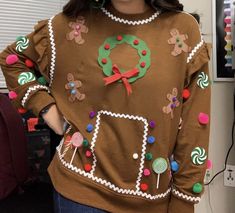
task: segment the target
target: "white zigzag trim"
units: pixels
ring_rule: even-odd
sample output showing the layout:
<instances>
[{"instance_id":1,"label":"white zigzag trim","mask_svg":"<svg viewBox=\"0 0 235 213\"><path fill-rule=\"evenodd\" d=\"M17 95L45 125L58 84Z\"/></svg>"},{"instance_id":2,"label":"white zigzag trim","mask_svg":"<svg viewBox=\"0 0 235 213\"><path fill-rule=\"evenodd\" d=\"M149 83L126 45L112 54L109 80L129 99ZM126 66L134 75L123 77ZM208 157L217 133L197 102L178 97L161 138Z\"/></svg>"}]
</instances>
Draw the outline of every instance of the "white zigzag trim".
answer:
<instances>
[{"instance_id":1,"label":"white zigzag trim","mask_svg":"<svg viewBox=\"0 0 235 213\"><path fill-rule=\"evenodd\" d=\"M51 86L53 82L55 68L56 58L56 49L55 45L54 34L52 24L52 22L54 18L54 16L50 18L48 22L48 27L49 31L50 41L52 53L51 58L51 62L49 75L50 79L49 85L51 88Z\"/></svg>"},{"instance_id":2,"label":"white zigzag trim","mask_svg":"<svg viewBox=\"0 0 235 213\"><path fill-rule=\"evenodd\" d=\"M187 63L189 63L192 59L193 57L199 49L203 46L204 42L203 38L201 35L201 40L194 48L189 55L187 59Z\"/></svg>"},{"instance_id":3,"label":"white zigzag trim","mask_svg":"<svg viewBox=\"0 0 235 213\"><path fill-rule=\"evenodd\" d=\"M104 8L101 8L102 12L114 21L117 22L130 25L141 25L149 23L156 19L160 14L162 12L160 11L155 12L152 16L147 19L135 21L126 20L118 17L112 14Z\"/></svg>"},{"instance_id":4,"label":"white zigzag trim","mask_svg":"<svg viewBox=\"0 0 235 213\"><path fill-rule=\"evenodd\" d=\"M27 101L28 97L29 99L30 94L38 90L47 90L48 93L50 93L50 91L48 87L47 86L39 85L34 85L36 86L29 87L22 100L21 104L24 108Z\"/></svg>"},{"instance_id":5,"label":"white zigzag trim","mask_svg":"<svg viewBox=\"0 0 235 213\"><path fill-rule=\"evenodd\" d=\"M174 188L173 187L172 192L173 194L188 201L195 202L197 203L200 202L201 198L199 197L193 197L185 194L181 192L180 192Z\"/></svg>"},{"instance_id":6,"label":"white zigzag trim","mask_svg":"<svg viewBox=\"0 0 235 213\"><path fill-rule=\"evenodd\" d=\"M64 155L61 153L63 141L62 139L60 144L57 148L58 155L61 162L65 167L79 174L105 186L114 191L122 194L133 195L144 197L151 200L154 200L166 197L171 192L171 188L170 188L165 192L160 194L154 195L153 195L140 191L140 184L143 173L144 164L146 148L147 143L148 125L147 119L143 118L143 117L125 114L113 113L108 111L104 111L102 110L97 113L97 116L96 127L94 131L94 135L91 142L91 149L90 147L93 157L94 161L93 162L92 169L90 172L86 172L69 163L64 160ZM99 130L101 117L102 114L107 115L118 118L122 118L134 120L141 121L144 123L144 127L143 142L142 148L141 161L140 165L139 172L136 182L136 190L135 190L120 188L108 181L95 176L94 175L97 160L95 154L95 144Z\"/></svg>"}]
</instances>

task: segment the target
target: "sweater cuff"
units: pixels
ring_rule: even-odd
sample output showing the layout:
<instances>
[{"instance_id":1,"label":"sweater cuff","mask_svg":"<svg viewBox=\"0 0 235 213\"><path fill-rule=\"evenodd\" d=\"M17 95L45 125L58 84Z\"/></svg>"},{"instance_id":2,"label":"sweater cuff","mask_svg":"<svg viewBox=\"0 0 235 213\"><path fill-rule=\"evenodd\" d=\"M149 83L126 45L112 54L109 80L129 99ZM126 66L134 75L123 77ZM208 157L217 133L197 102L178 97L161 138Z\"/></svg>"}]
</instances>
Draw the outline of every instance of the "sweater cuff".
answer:
<instances>
[{"instance_id":1,"label":"sweater cuff","mask_svg":"<svg viewBox=\"0 0 235 213\"><path fill-rule=\"evenodd\" d=\"M54 103L55 105L55 100L48 92L44 91L37 91L37 92L33 94L27 102L25 108L32 111L35 116L39 117L39 114L42 109L49 105Z\"/></svg>"},{"instance_id":2,"label":"sweater cuff","mask_svg":"<svg viewBox=\"0 0 235 213\"><path fill-rule=\"evenodd\" d=\"M177 213L181 212L194 213L194 203L192 203L188 202L176 197L173 195L171 195L171 197L168 209L168 213Z\"/></svg>"}]
</instances>

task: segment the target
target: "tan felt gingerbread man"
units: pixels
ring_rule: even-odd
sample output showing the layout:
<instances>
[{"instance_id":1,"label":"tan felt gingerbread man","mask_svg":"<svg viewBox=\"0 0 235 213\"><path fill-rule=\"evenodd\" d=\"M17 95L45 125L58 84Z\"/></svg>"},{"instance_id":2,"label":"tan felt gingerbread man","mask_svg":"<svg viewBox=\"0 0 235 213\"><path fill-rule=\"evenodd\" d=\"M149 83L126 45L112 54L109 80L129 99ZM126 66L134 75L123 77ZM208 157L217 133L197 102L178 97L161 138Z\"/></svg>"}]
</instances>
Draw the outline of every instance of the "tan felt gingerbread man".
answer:
<instances>
[{"instance_id":1,"label":"tan felt gingerbread man","mask_svg":"<svg viewBox=\"0 0 235 213\"><path fill-rule=\"evenodd\" d=\"M185 43L186 42L184 41L188 39L188 35L186 34L180 34L178 30L176 29L172 29L170 33L172 37L168 40L168 44L173 44L175 45L174 50L170 53L174 56L176 56L182 53L182 52L186 52L186 53L191 51L191 47L190 47Z\"/></svg>"},{"instance_id":2,"label":"tan felt gingerbread man","mask_svg":"<svg viewBox=\"0 0 235 213\"><path fill-rule=\"evenodd\" d=\"M66 36L68 40L72 40L74 39L77 44L82 44L86 41L82 38L82 33L88 33L88 28L89 27L85 26L85 18L81 16L79 16L76 20L76 22L71 22L69 23L69 27L72 28L72 31L68 33L67 34Z\"/></svg>"},{"instance_id":3,"label":"tan felt gingerbread man","mask_svg":"<svg viewBox=\"0 0 235 213\"><path fill-rule=\"evenodd\" d=\"M80 102L81 101L85 99L85 94L80 93L78 90L78 88L82 87L82 82L78 80L75 80L73 74L69 73L68 72L67 79L69 83L68 82L65 86L65 89L70 90L70 94L69 101L74 102L77 98Z\"/></svg>"},{"instance_id":4,"label":"tan felt gingerbread man","mask_svg":"<svg viewBox=\"0 0 235 213\"><path fill-rule=\"evenodd\" d=\"M168 105L163 107L163 112L167 114L171 113L171 119L173 119L174 115L173 116L174 109L180 105L180 103L177 97L178 93L178 92L177 88L173 88L172 93L173 94L167 94L167 99L171 102Z\"/></svg>"}]
</instances>

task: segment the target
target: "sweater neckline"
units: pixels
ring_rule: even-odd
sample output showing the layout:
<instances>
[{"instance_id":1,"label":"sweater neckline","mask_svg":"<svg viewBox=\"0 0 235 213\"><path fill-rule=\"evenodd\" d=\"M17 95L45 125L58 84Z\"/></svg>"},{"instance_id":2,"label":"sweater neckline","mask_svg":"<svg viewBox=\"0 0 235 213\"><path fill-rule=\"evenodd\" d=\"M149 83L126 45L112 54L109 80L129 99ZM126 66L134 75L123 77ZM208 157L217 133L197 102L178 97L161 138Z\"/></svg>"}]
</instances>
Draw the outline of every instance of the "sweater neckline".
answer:
<instances>
[{"instance_id":1,"label":"sweater neckline","mask_svg":"<svg viewBox=\"0 0 235 213\"><path fill-rule=\"evenodd\" d=\"M151 8L149 8L144 12L143 13L129 14L123 13L117 10L114 6L110 5L109 7L105 8L101 8L102 12L111 19L116 22L129 25L141 25L149 23L156 19L160 14L161 12L162 11L158 10L157 11Z\"/></svg>"}]
</instances>

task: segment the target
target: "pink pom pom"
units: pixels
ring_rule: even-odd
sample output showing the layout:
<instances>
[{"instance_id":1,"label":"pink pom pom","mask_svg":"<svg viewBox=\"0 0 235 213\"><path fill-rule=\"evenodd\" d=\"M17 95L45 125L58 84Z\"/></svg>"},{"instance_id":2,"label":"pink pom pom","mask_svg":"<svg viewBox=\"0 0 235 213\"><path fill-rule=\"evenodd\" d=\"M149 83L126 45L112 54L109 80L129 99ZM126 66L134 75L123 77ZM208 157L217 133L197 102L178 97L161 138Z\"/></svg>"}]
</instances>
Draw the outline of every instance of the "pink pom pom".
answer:
<instances>
[{"instance_id":1,"label":"pink pom pom","mask_svg":"<svg viewBox=\"0 0 235 213\"><path fill-rule=\"evenodd\" d=\"M209 160L207 162L207 169L212 169L212 162L213 161Z\"/></svg>"},{"instance_id":2,"label":"pink pom pom","mask_svg":"<svg viewBox=\"0 0 235 213\"><path fill-rule=\"evenodd\" d=\"M209 116L207 114L203 113L199 113L198 120L200 124L205 125L209 123Z\"/></svg>"},{"instance_id":3,"label":"pink pom pom","mask_svg":"<svg viewBox=\"0 0 235 213\"><path fill-rule=\"evenodd\" d=\"M144 169L144 176L149 176L151 173L149 169Z\"/></svg>"},{"instance_id":4,"label":"pink pom pom","mask_svg":"<svg viewBox=\"0 0 235 213\"><path fill-rule=\"evenodd\" d=\"M9 97L9 99L13 100L17 98L17 96L16 92L12 91L10 91L8 95Z\"/></svg>"},{"instance_id":5,"label":"pink pom pom","mask_svg":"<svg viewBox=\"0 0 235 213\"><path fill-rule=\"evenodd\" d=\"M9 66L10 65L15 64L19 59L17 55L13 54L8 56L7 55L6 62Z\"/></svg>"}]
</instances>

